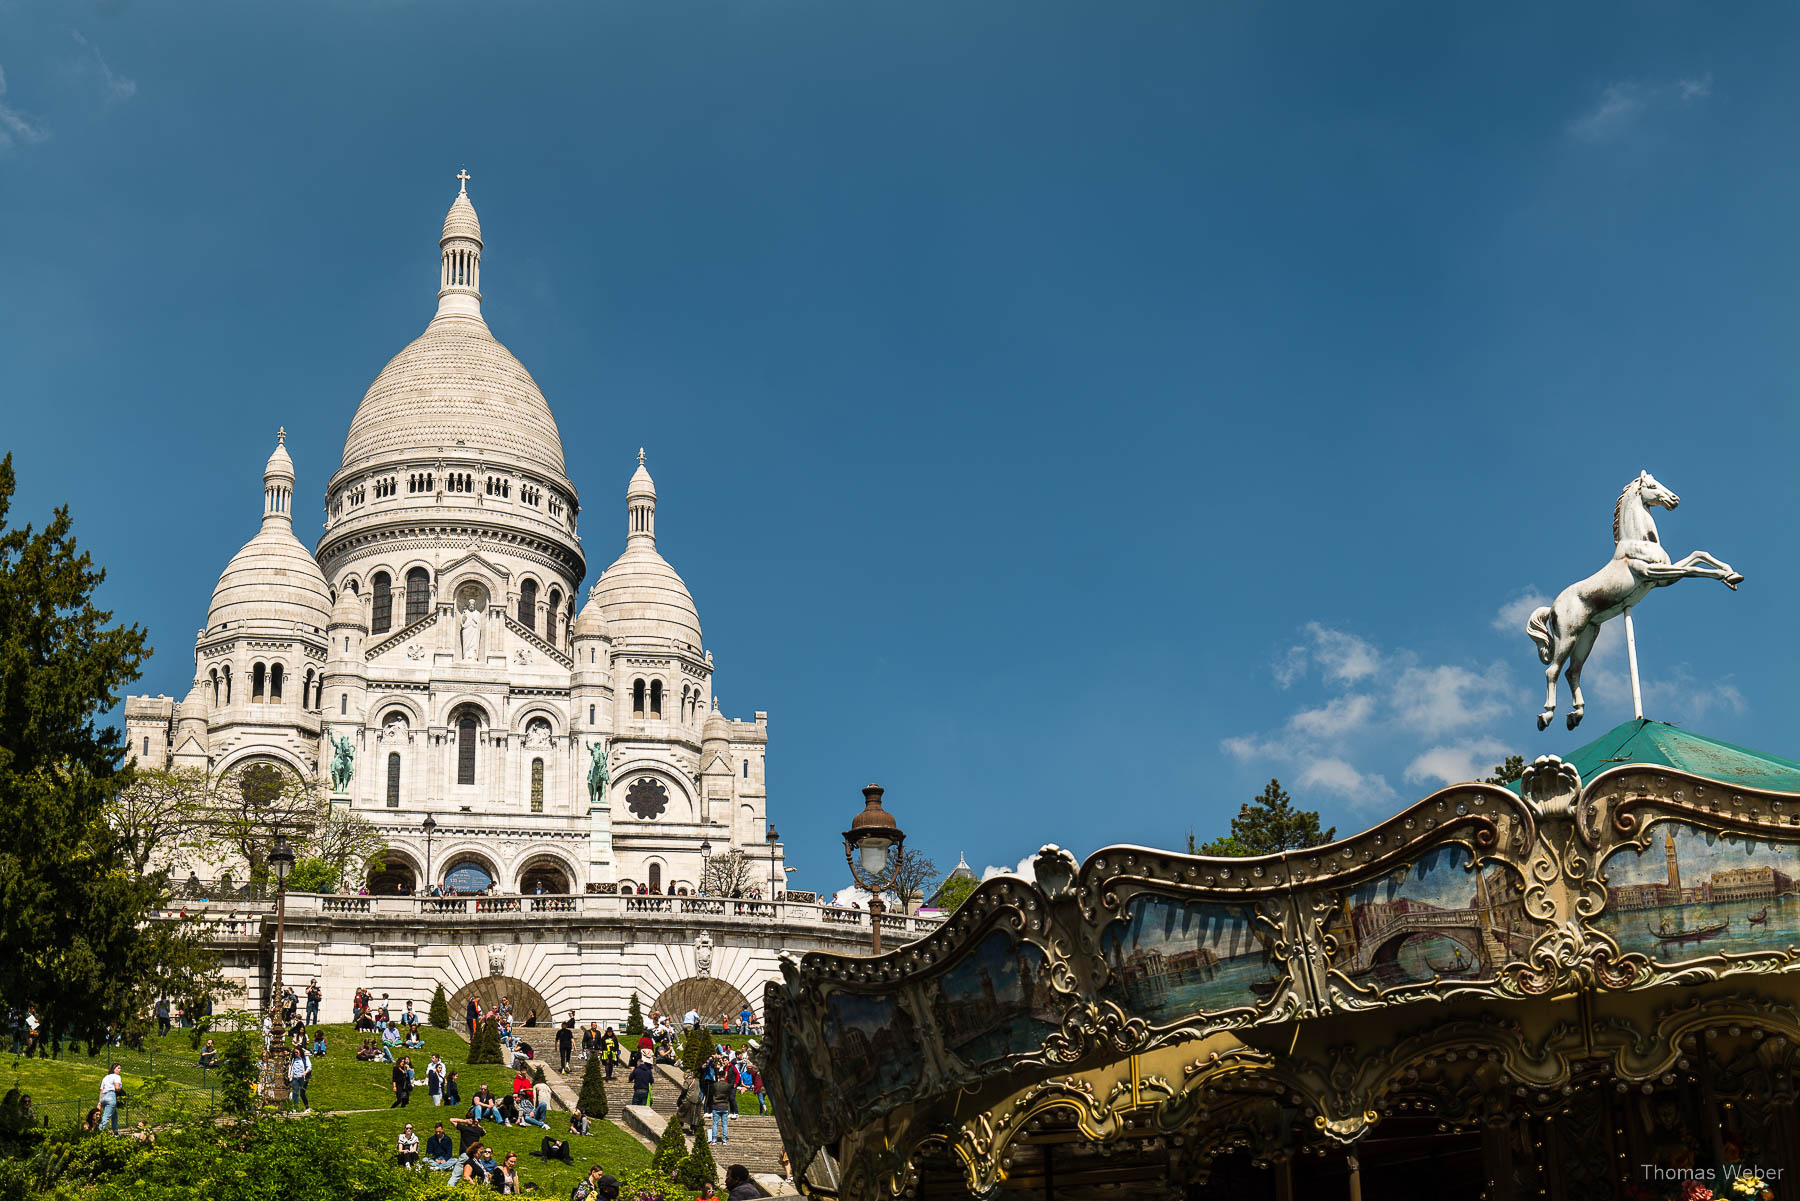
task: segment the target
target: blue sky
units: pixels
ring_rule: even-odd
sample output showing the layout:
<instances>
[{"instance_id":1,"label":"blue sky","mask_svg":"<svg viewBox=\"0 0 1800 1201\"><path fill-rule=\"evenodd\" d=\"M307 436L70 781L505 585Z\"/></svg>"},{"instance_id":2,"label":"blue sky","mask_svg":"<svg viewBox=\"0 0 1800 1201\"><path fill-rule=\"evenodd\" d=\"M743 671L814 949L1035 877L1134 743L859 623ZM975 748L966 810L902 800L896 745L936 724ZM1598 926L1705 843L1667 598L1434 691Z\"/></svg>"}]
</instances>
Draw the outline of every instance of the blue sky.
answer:
<instances>
[{"instance_id":1,"label":"blue sky","mask_svg":"<svg viewBox=\"0 0 1800 1201\"><path fill-rule=\"evenodd\" d=\"M0 428L21 472L20 518L69 502L82 540L110 570L105 599L153 633L147 690L182 694L213 580L257 524L260 465L285 424L304 496L318 498L366 385L433 312L437 228L465 164L488 242L482 282L490 327L530 367L558 414L596 571L623 541L622 489L642 444L660 485L660 544L695 593L729 713L771 712L771 802L804 888L842 880L838 835L874 779L914 841L941 861L1011 866L1046 841L1086 853L1113 840L1177 846L1189 827L1210 836L1273 774L1346 833L1504 753L1567 750L1581 738L1533 727L1543 688L1521 609L1603 564L1618 489L1646 467L1685 500L1659 523L1671 550L1709 549L1749 577L1740 594L1697 580L1655 594L1637 614L1650 714L1778 753L1800 754L1794 703L1796 320L1800 10L1662 4L1543 6L741 2L536 5L0 3ZM1615 641L1589 665L1587 735L1630 715Z\"/></svg>"}]
</instances>

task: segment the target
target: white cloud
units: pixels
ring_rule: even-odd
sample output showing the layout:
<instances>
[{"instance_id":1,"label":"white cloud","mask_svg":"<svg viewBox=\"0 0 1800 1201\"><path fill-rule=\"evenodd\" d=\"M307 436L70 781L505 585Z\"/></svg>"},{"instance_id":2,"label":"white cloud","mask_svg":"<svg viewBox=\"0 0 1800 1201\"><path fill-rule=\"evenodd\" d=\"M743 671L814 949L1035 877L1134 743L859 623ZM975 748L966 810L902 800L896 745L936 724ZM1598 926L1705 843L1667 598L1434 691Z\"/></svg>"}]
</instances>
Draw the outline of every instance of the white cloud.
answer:
<instances>
[{"instance_id":1,"label":"white cloud","mask_svg":"<svg viewBox=\"0 0 1800 1201\"><path fill-rule=\"evenodd\" d=\"M1396 793L1382 776L1363 772L1340 758L1322 758L1307 763L1303 766L1298 781L1301 788L1335 795L1357 804L1373 804L1395 800Z\"/></svg>"},{"instance_id":2,"label":"white cloud","mask_svg":"<svg viewBox=\"0 0 1800 1201\"><path fill-rule=\"evenodd\" d=\"M1353 694L1334 698L1321 708L1298 711L1288 719L1289 728L1300 734L1321 739L1335 739L1366 725L1375 710L1374 698L1363 694Z\"/></svg>"},{"instance_id":3,"label":"white cloud","mask_svg":"<svg viewBox=\"0 0 1800 1201\"><path fill-rule=\"evenodd\" d=\"M1617 82L1607 85L1591 107L1575 118L1568 127L1572 136L1582 141L1597 143L1608 141L1631 129L1653 108L1670 104L1691 105L1706 100L1712 94L1712 75L1682 77L1670 83L1647 83L1631 80Z\"/></svg>"},{"instance_id":4,"label":"white cloud","mask_svg":"<svg viewBox=\"0 0 1800 1201\"><path fill-rule=\"evenodd\" d=\"M1404 778L1408 783L1449 785L1483 779L1510 751L1506 744L1495 740L1485 739L1461 746L1435 746L1416 757L1405 770Z\"/></svg>"},{"instance_id":5,"label":"white cloud","mask_svg":"<svg viewBox=\"0 0 1800 1201\"><path fill-rule=\"evenodd\" d=\"M1534 609L1550 604L1550 598L1535 590L1529 588L1520 592L1503 604L1497 612L1492 622L1492 628L1498 633L1524 638L1526 623Z\"/></svg>"},{"instance_id":6,"label":"white cloud","mask_svg":"<svg viewBox=\"0 0 1800 1201\"><path fill-rule=\"evenodd\" d=\"M1370 644L1358 636L1329 628L1315 622L1308 625L1307 630L1313 640L1313 656L1327 680L1345 683L1354 683L1375 674L1380 666L1380 657Z\"/></svg>"},{"instance_id":7,"label":"white cloud","mask_svg":"<svg viewBox=\"0 0 1800 1201\"><path fill-rule=\"evenodd\" d=\"M116 74L105 60L97 46L92 45L78 30L70 29L71 35L76 43L91 52L94 65L98 71L103 93L106 99L121 102L133 97L138 89L135 80Z\"/></svg>"},{"instance_id":8,"label":"white cloud","mask_svg":"<svg viewBox=\"0 0 1800 1201\"><path fill-rule=\"evenodd\" d=\"M18 145L42 142L50 136L48 129L41 121L5 102L6 86L4 70L0 68L0 150L10 149Z\"/></svg>"},{"instance_id":9,"label":"white cloud","mask_svg":"<svg viewBox=\"0 0 1800 1201\"><path fill-rule=\"evenodd\" d=\"M1393 685L1392 699L1398 719L1408 731L1429 738L1499 718L1516 698L1505 663L1496 662L1480 673L1458 665L1440 665L1426 668L1408 667Z\"/></svg>"},{"instance_id":10,"label":"white cloud","mask_svg":"<svg viewBox=\"0 0 1800 1201\"><path fill-rule=\"evenodd\" d=\"M992 865L984 867L980 877L982 881L1009 874L1019 876L1029 880L1035 879L1034 863L1036 856L1035 852L1021 859L1018 864L1010 868Z\"/></svg>"},{"instance_id":11,"label":"white cloud","mask_svg":"<svg viewBox=\"0 0 1800 1201\"><path fill-rule=\"evenodd\" d=\"M1282 657L1275 662L1272 669L1274 678L1279 687L1286 689L1305 674L1308 663L1308 656L1305 646L1294 646L1289 648Z\"/></svg>"}]
</instances>

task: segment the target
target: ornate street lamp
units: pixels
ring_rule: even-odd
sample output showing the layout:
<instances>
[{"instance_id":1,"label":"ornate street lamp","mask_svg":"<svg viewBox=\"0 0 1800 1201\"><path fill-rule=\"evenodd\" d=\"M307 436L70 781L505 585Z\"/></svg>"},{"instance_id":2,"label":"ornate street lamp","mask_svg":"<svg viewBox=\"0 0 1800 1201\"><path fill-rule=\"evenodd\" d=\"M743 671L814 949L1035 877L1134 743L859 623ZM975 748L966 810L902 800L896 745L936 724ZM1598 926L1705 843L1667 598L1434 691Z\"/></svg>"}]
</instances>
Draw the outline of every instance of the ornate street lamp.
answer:
<instances>
[{"instance_id":1,"label":"ornate street lamp","mask_svg":"<svg viewBox=\"0 0 1800 1201\"><path fill-rule=\"evenodd\" d=\"M429 814L425 818L421 827L425 834L427 841L427 859L425 875L425 895L429 896L433 883L431 861L432 838L437 825L433 816Z\"/></svg>"},{"instance_id":2,"label":"ornate street lamp","mask_svg":"<svg viewBox=\"0 0 1800 1201\"><path fill-rule=\"evenodd\" d=\"M770 859L769 897L772 907L777 895L777 877L775 869L775 853L779 838L778 830L771 825L768 829L766 835Z\"/></svg>"},{"instance_id":3,"label":"ornate street lamp","mask_svg":"<svg viewBox=\"0 0 1800 1201\"><path fill-rule=\"evenodd\" d=\"M905 835L892 818L882 807L883 788L872 784L863 789L865 809L854 818L844 836L846 859L855 883L870 893L870 906L873 954L881 955L880 922L884 907L881 896L894 886L893 868L897 865L895 855L904 842Z\"/></svg>"},{"instance_id":4,"label":"ornate street lamp","mask_svg":"<svg viewBox=\"0 0 1800 1201\"><path fill-rule=\"evenodd\" d=\"M709 839L704 836L700 848L702 859L700 877L696 885L696 892L705 894L707 880L706 875L712 852L712 846Z\"/></svg>"},{"instance_id":5,"label":"ornate street lamp","mask_svg":"<svg viewBox=\"0 0 1800 1201\"><path fill-rule=\"evenodd\" d=\"M273 981L270 998L270 1041L266 1052L271 1068L265 1081L265 1091L268 1099L277 1104L285 1103L288 1095L287 1065L288 1061L287 1041L280 1017L280 998L283 985L283 966L286 881L294 865L295 857L285 836L277 830L274 845L267 857L267 865L275 876L277 884L277 932Z\"/></svg>"}]
</instances>

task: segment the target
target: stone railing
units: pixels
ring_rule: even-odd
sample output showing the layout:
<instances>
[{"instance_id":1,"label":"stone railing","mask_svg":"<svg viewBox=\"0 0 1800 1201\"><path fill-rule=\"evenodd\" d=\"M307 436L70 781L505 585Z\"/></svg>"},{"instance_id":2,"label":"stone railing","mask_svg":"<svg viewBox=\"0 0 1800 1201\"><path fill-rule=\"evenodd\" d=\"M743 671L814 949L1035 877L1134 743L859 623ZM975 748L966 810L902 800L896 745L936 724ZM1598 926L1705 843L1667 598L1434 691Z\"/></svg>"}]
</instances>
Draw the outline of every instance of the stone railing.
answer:
<instances>
[{"instance_id":1,"label":"stone railing","mask_svg":"<svg viewBox=\"0 0 1800 1201\"><path fill-rule=\"evenodd\" d=\"M289 893L285 904L288 922L312 918L364 920L416 919L424 922L510 920L550 915L572 920L650 921L671 924L813 927L836 938L855 930L869 931L869 911L784 899L769 901L725 898L623 894L545 895L473 897L352 896ZM274 901L193 900L159 914L165 918L197 917L212 923L249 930L274 921ZM881 918L883 935L921 936L939 927L942 917L884 913Z\"/></svg>"}]
</instances>

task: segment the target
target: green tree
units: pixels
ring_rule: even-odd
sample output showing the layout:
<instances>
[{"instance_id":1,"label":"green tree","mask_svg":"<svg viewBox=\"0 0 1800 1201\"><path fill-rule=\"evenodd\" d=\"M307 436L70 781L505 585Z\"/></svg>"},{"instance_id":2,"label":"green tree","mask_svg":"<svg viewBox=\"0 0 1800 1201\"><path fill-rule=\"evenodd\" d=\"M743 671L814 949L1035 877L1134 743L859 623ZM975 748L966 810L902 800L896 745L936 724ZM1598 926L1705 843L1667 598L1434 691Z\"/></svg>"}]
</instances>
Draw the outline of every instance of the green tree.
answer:
<instances>
[{"instance_id":1,"label":"green tree","mask_svg":"<svg viewBox=\"0 0 1800 1201\"><path fill-rule=\"evenodd\" d=\"M973 877L957 876L945 880L931 898L936 907L946 912L953 912L972 894L981 882Z\"/></svg>"},{"instance_id":2,"label":"green tree","mask_svg":"<svg viewBox=\"0 0 1800 1201\"><path fill-rule=\"evenodd\" d=\"M687 1157L687 1146L680 1116L672 1113L652 1154L651 1167L660 1173L671 1174L678 1172Z\"/></svg>"},{"instance_id":3,"label":"green tree","mask_svg":"<svg viewBox=\"0 0 1800 1201\"><path fill-rule=\"evenodd\" d=\"M470 1064L498 1064L502 1062L497 1023L496 1018L490 1017L481 1022L471 1040L467 1061Z\"/></svg>"},{"instance_id":4,"label":"green tree","mask_svg":"<svg viewBox=\"0 0 1800 1201\"><path fill-rule=\"evenodd\" d=\"M259 1078L260 1064L247 1033L240 1031L227 1036L221 1053L219 1071L221 1080L220 1105L225 1114L241 1119L253 1117L256 1111L256 1088Z\"/></svg>"},{"instance_id":5,"label":"green tree","mask_svg":"<svg viewBox=\"0 0 1800 1201\"><path fill-rule=\"evenodd\" d=\"M154 997L169 1000L173 1008L184 1009L190 1014L203 1015L208 1002L219 996L227 988L219 968L219 955L209 947L210 928L201 918L195 917L184 920L160 920L148 923L143 932L148 948L149 974L145 981L145 992ZM208 1026L208 1020L202 1015L188 1031L190 1043L197 1047ZM141 1009L136 1020L147 1030L151 1020Z\"/></svg>"},{"instance_id":6,"label":"green tree","mask_svg":"<svg viewBox=\"0 0 1800 1201\"><path fill-rule=\"evenodd\" d=\"M339 875L332 865L314 855L297 860L291 870L287 882L287 887L290 891L309 893L330 893L336 890Z\"/></svg>"},{"instance_id":7,"label":"green tree","mask_svg":"<svg viewBox=\"0 0 1800 1201\"><path fill-rule=\"evenodd\" d=\"M1227 857L1259 856L1319 845L1335 838L1335 826L1322 830L1318 812L1294 808L1289 794L1272 778L1261 794L1242 806L1231 822L1230 834L1198 846L1191 830L1188 836L1189 854Z\"/></svg>"},{"instance_id":8,"label":"green tree","mask_svg":"<svg viewBox=\"0 0 1800 1201\"><path fill-rule=\"evenodd\" d=\"M159 850L173 849L194 838L205 817L209 784L205 770L196 768L163 769L141 766L135 768L130 782L109 801L107 820L124 842L136 874L143 876L149 869L149 863Z\"/></svg>"},{"instance_id":9,"label":"green tree","mask_svg":"<svg viewBox=\"0 0 1800 1201\"><path fill-rule=\"evenodd\" d=\"M676 1179L685 1189L698 1190L702 1185L718 1183L718 1170L706 1139L707 1131L705 1120L695 1132L692 1152L683 1160L676 1173Z\"/></svg>"},{"instance_id":10,"label":"green tree","mask_svg":"<svg viewBox=\"0 0 1800 1201\"><path fill-rule=\"evenodd\" d=\"M109 1026L121 1026L143 1003L152 952L142 921L161 896L163 878L137 876L123 838L106 820L109 804L129 781L119 729L99 724L148 654L142 629L111 625L112 614L93 605L93 595L105 576L76 545L67 508L58 508L42 532L6 524L17 484L10 454L0 461L0 827L14 833L0 845L0 999L15 1006L34 1002L55 1046L72 1035L97 1050Z\"/></svg>"},{"instance_id":11,"label":"green tree","mask_svg":"<svg viewBox=\"0 0 1800 1201\"><path fill-rule=\"evenodd\" d=\"M429 1024L433 1027L439 1029L448 1029L450 1025L450 1017L447 999L442 985L440 982L436 987L429 1009Z\"/></svg>"},{"instance_id":12,"label":"green tree","mask_svg":"<svg viewBox=\"0 0 1800 1201\"><path fill-rule=\"evenodd\" d=\"M698 1029L691 1029L684 1033L679 1052L678 1060L685 1073L692 1078L697 1078L701 1067L712 1051L711 1036Z\"/></svg>"},{"instance_id":13,"label":"green tree","mask_svg":"<svg viewBox=\"0 0 1800 1201\"><path fill-rule=\"evenodd\" d=\"M891 882L891 892L898 904L902 914L910 913L915 905L924 899L926 887L940 876L934 860L903 845L890 852L887 874Z\"/></svg>"},{"instance_id":14,"label":"green tree","mask_svg":"<svg viewBox=\"0 0 1800 1201\"><path fill-rule=\"evenodd\" d=\"M597 1054L589 1056L585 1066L577 1104L583 1113L596 1120L604 1118L609 1114L609 1105L601 1061Z\"/></svg>"},{"instance_id":15,"label":"green tree","mask_svg":"<svg viewBox=\"0 0 1800 1201\"><path fill-rule=\"evenodd\" d=\"M634 992L630 998L627 1016L623 1032L634 1039L643 1034L645 1029L643 1017L638 997Z\"/></svg>"},{"instance_id":16,"label":"green tree","mask_svg":"<svg viewBox=\"0 0 1800 1201\"><path fill-rule=\"evenodd\" d=\"M1504 786L1521 780L1525 766L1522 755L1510 755L1502 763L1495 766L1492 773L1482 782Z\"/></svg>"}]
</instances>

